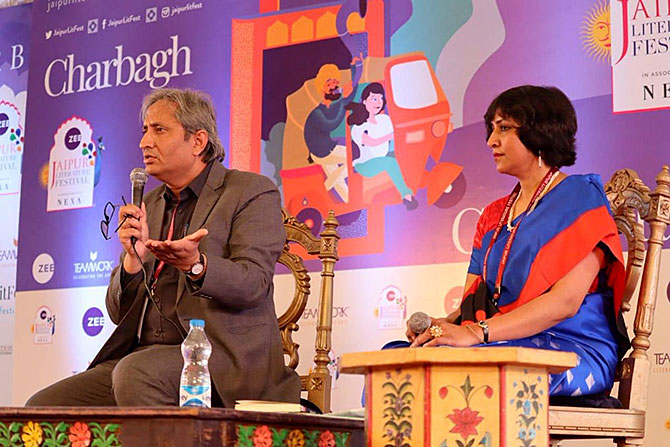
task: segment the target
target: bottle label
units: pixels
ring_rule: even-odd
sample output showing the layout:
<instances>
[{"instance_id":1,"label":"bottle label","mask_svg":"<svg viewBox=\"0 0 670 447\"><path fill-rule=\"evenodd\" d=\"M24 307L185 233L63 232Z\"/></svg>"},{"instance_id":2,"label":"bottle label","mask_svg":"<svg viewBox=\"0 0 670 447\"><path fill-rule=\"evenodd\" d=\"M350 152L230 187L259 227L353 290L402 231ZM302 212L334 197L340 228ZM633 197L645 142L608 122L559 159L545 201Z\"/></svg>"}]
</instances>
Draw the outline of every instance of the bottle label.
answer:
<instances>
[{"instance_id":1,"label":"bottle label","mask_svg":"<svg viewBox=\"0 0 670 447\"><path fill-rule=\"evenodd\" d=\"M180 388L180 406L203 407L211 408L211 387L207 386L194 386L182 385Z\"/></svg>"}]
</instances>

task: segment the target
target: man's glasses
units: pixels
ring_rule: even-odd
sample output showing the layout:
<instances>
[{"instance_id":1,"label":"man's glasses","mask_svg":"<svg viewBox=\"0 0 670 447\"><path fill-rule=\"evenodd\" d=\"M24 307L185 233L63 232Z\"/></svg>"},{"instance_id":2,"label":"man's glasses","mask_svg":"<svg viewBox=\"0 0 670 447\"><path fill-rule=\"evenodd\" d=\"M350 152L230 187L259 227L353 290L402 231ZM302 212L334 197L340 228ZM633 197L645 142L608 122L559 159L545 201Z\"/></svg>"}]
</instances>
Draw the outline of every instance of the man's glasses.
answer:
<instances>
[{"instance_id":1,"label":"man's glasses","mask_svg":"<svg viewBox=\"0 0 670 447\"><path fill-rule=\"evenodd\" d=\"M104 218L100 223L101 232L106 241L112 239L109 235L109 224L110 224L115 212L121 205L116 205L111 202L107 202L103 210ZM121 226L126 222L127 216L124 217L117 227L114 230L115 234ZM127 205L125 198L122 195L123 206Z\"/></svg>"}]
</instances>

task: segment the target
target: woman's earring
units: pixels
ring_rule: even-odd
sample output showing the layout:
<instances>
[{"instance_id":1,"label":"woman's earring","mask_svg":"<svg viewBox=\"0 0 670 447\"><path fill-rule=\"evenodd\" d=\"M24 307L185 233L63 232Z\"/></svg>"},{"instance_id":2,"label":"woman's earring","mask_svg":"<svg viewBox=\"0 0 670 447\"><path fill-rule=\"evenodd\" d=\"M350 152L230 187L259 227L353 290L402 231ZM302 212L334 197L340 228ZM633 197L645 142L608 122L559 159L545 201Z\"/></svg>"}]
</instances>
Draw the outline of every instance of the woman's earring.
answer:
<instances>
[{"instance_id":1,"label":"woman's earring","mask_svg":"<svg viewBox=\"0 0 670 447\"><path fill-rule=\"evenodd\" d=\"M541 169L543 166L543 164L541 154L538 157L538 164Z\"/></svg>"}]
</instances>

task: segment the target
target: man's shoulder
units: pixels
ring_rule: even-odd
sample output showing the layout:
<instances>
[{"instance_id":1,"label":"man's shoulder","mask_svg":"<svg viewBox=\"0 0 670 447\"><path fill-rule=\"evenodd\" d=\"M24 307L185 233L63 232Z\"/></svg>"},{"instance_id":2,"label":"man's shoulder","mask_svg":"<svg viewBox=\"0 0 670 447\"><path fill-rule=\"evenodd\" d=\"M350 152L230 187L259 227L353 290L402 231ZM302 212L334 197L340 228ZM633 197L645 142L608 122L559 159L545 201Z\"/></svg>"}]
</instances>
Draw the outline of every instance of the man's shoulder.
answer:
<instances>
[{"instance_id":1,"label":"man's shoulder","mask_svg":"<svg viewBox=\"0 0 670 447\"><path fill-rule=\"evenodd\" d=\"M311 110L306 119L309 119L317 115L323 115L324 111L328 109L323 103L319 103L316 107Z\"/></svg>"},{"instance_id":2,"label":"man's shoulder","mask_svg":"<svg viewBox=\"0 0 670 447\"><path fill-rule=\"evenodd\" d=\"M226 187L231 187L240 188L247 191L255 193L260 193L268 191L276 191L277 189L276 185L267 177L261 174L233 169L226 169Z\"/></svg>"},{"instance_id":3,"label":"man's shoulder","mask_svg":"<svg viewBox=\"0 0 670 447\"><path fill-rule=\"evenodd\" d=\"M164 183L160 183L159 185L153 188L148 192L144 195L144 200L145 202L150 199L153 199L159 196L163 193L165 189L165 185Z\"/></svg>"}]
</instances>

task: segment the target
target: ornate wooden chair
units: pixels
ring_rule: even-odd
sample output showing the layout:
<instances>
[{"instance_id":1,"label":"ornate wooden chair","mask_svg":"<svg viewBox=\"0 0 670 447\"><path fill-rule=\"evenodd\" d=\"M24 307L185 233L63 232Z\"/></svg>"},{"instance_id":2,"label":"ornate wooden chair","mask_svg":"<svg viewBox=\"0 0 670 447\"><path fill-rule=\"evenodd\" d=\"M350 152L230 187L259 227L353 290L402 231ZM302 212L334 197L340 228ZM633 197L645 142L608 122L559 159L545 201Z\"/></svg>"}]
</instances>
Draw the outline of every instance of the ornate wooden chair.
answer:
<instances>
[{"instance_id":1,"label":"ornate wooden chair","mask_svg":"<svg viewBox=\"0 0 670 447\"><path fill-rule=\"evenodd\" d=\"M653 328L653 317L656 303L663 237L670 222L670 171L665 165L655 180L657 185L653 192L641 181L635 171L627 169L617 171L605 186L605 191L609 200L620 233L626 237L628 244L628 254L623 311L631 310L631 299L639 283L639 293L637 301L633 328L632 351L620 364L617 373L619 383L618 396L623 409L549 406L549 427L552 446L556 447L565 439L612 438L619 447L643 445L645 433L645 419L647 404L647 388L650 370L650 362L647 352L650 346L649 338ZM644 223L649 224L650 232L645 253Z\"/></svg>"},{"instance_id":2,"label":"ornate wooden chair","mask_svg":"<svg viewBox=\"0 0 670 447\"><path fill-rule=\"evenodd\" d=\"M295 369L299 364L298 345L292 338L292 333L298 330L298 321L304 312L310 293L310 278L301 256L291 249L291 244L297 244L307 253L318 257L322 264L315 346L314 366L307 375L301 376L302 391L307 391L307 399L318 406L325 413L330 412L331 377L327 366L330 361L333 303L334 264L338 260L337 247L339 236L336 230L338 223L332 210L324 222L324 229L317 239L306 225L293 217L283 209L283 219L287 240L279 261L291 271L295 280L295 290L293 298L287 309L279 318L279 326L283 342L284 352L288 357L288 365Z\"/></svg>"}]
</instances>

